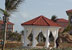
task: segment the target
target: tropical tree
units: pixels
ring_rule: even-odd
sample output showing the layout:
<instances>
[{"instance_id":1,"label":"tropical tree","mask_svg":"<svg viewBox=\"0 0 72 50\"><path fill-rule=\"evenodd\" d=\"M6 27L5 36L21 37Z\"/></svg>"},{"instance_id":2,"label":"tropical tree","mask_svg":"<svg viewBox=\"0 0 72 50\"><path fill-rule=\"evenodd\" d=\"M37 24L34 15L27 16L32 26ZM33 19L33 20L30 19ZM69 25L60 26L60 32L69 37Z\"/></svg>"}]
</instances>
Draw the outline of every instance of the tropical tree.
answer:
<instances>
[{"instance_id":1,"label":"tropical tree","mask_svg":"<svg viewBox=\"0 0 72 50\"><path fill-rule=\"evenodd\" d=\"M16 41L21 41L21 34L20 34L16 32L9 32L11 31L7 32L7 40Z\"/></svg>"},{"instance_id":2,"label":"tropical tree","mask_svg":"<svg viewBox=\"0 0 72 50\"><path fill-rule=\"evenodd\" d=\"M70 32L68 31L72 30L72 27L69 23L68 25L64 30L62 33L66 32Z\"/></svg>"},{"instance_id":3,"label":"tropical tree","mask_svg":"<svg viewBox=\"0 0 72 50\"><path fill-rule=\"evenodd\" d=\"M24 30L22 30L21 33L21 35L24 35Z\"/></svg>"},{"instance_id":4,"label":"tropical tree","mask_svg":"<svg viewBox=\"0 0 72 50\"><path fill-rule=\"evenodd\" d=\"M57 16L55 15L54 14L51 18L52 21L56 22L56 20Z\"/></svg>"},{"instance_id":5,"label":"tropical tree","mask_svg":"<svg viewBox=\"0 0 72 50\"><path fill-rule=\"evenodd\" d=\"M23 0L5 0L5 11L6 9L9 13L10 10L10 12L14 10L14 11L18 9L17 8L21 2L25 1Z\"/></svg>"},{"instance_id":6,"label":"tropical tree","mask_svg":"<svg viewBox=\"0 0 72 50\"><path fill-rule=\"evenodd\" d=\"M13 11L17 10L18 5L23 1L25 0L5 0L5 10L0 9L3 13L4 17L3 15L4 27L4 39L3 37L4 42L4 46L3 49L5 47L6 35L6 30L8 17L10 16L10 12L15 12Z\"/></svg>"},{"instance_id":7,"label":"tropical tree","mask_svg":"<svg viewBox=\"0 0 72 50\"><path fill-rule=\"evenodd\" d=\"M10 16L6 10L0 9L1 12L2 10L3 16L3 20L4 24L4 28L3 32L4 30L3 39L3 45L2 50L4 49L6 40L6 35L7 23L8 17Z\"/></svg>"}]
</instances>

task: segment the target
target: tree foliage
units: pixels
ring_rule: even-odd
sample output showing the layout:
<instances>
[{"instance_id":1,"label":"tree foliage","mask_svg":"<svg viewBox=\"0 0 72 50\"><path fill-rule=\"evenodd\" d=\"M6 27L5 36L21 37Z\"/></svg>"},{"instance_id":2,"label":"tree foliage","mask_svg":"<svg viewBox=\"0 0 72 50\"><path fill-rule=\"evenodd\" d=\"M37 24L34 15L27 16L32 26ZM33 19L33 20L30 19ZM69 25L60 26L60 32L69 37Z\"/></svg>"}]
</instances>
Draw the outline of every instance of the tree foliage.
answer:
<instances>
[{"instance_id":1,"label":"tree foliage","mask_svg":"<svg viewBox=\"0 0 72 50\"><path fill-rule=\"evenodd\" d=\"M6 35L7 35L6 39L8 40L15 41L21 41L21 34L14 32L12 32L8 31ZM3 37L3 35L4 31L1 31L0 34L0 39L4 38Z\"/></svg>"},{"instance_id":2,"label":"tree foliage","mask_svg":"<svg viewBox=\"0 0 72 50\"><path fill-rule=\"evenodd\" d=\"M21 35L24 35L24 30L22 30L21 33Z\"/></svg>"},{"instance_id":3,"label":"tree foliage","mask_svg":"<svg viewBox=\"0 0 72 50\"><path fill-rule=\"evenodd\" d=\"M5 8L8 12L9 11L17 10L17 8L21 2L25 1L23 0L5 0Z\"/></svg>"},{"instance_id":4,"label":"tree foliage","mask_svg":"<svg viewBox=\"0 0 72 50\"><path fill-rule=\"evenodd\" d=\"M57 16L55 15L53 15L51 19L52 21L56 22L56 20Z\"/></svg>"},{"instance_id":5,"label":"tree foliage","mask_svg":"<svg viewBox=\"0 0 72 50\"><path fill-rule=\"evenodd\" d=\"M1 10L3 14L4 15L8 17L11 15L9 14L8 13L8 12L0 8L0 12Z\"/></svg>"},{"instance_id":6,"label":"tree foliage","mask_svg":"<svg viewBox=\"0 0 72 50\"><path fill-rule=\"evenodd\" d=\"M70 32L68 31L72 30L72 26L69 24L64 30L62 33L66 32Z\"/></svg>"}]
</instances>

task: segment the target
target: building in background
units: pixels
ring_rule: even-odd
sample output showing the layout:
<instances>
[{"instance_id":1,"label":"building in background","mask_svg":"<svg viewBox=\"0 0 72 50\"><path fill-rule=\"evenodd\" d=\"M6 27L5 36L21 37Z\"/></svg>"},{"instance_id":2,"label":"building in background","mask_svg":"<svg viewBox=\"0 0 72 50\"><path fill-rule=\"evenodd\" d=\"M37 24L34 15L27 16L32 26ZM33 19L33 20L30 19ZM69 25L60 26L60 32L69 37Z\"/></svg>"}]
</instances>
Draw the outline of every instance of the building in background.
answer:
<instances>
[{"instance_id":1,"label":"building in background","mask_svg":"<svg viewBox=\"0 0 72 50\"><path fill-rule=\"evenodd\" d=\"M71 10L67 10L66 12L69 17L69 22L72 26L72 8Z\"/></svg>"},{"instance_id":2,"label":"building in background","mask_svg":"<svg viewBox=\"0 0 72 50\"><path fill-rule=\"evenodd\" d=\"M67 10L66 12L69 17L68 16L69 20L69 23L72 28L72 8L71 10ZM70 34L72 35L72 30L70 30Z\"/></svg>"},{"instance_id":3,"label":"building in background","mask_svg":"<svg viewBox=\"0 0 72 50\"><path fill-rule=\"evenodd\" d=\"M63 31L68 25L69 21L63 18L60 18L56 20L56 24L57 22L60 26L61 24L61 27L60 32L64 32Z\"/></svg>"},{"instance_id":4,"label":"building in background","mask_svg":"<svg viewBox=\"0 0 72 50\"><path fill-rule=\"evenodd\" d=\"M62 18L58 18L60 19L57 19L56 23L60 24L62 28L66 28L68 25L68 20Z\"/></svg>"},{"instance_id":5,"label":"building in background","mask_svg":"<svg viewBox=\"0 0 72 50\"><path fill-rule=\"evenodd\" d=\"M7 31L9 31L13 32L13 28L14 24L8 21L7 24ZM0 20L0 31L3 31L4 29L4 24L2 20Z\"/></svg>"}]
</instances>

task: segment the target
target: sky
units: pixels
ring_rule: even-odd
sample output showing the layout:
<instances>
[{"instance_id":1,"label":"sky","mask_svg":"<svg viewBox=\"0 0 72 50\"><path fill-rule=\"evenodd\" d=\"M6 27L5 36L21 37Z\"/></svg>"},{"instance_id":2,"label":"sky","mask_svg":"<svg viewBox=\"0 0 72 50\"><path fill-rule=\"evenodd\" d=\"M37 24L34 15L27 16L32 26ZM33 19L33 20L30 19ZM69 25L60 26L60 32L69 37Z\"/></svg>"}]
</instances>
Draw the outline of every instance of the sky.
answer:
<instances>
[{"instance_id":1,"label":"sky","mask_svg":"<svg viewBox=\"0 0 72 50\"><path fill-rule=\"evenodd\" d=\"M21 23L25 22L41 15L42 15L48 18L51 18L52 15L56 15L58 17L56 18L61 18L68 19L68 17L66 13L67 10L72 9L72 0L26 0L20 4L16 12L14 12L11 14L10 21L14 23L15 24L14 27L14 31L18 30L17 31L19 32L24 29L23 28L21 25ZM5 6L4 5L5 0L4 2L4 0L0 0L0 8L3 8L3 10Z\"/></svg>"}]
</instances>

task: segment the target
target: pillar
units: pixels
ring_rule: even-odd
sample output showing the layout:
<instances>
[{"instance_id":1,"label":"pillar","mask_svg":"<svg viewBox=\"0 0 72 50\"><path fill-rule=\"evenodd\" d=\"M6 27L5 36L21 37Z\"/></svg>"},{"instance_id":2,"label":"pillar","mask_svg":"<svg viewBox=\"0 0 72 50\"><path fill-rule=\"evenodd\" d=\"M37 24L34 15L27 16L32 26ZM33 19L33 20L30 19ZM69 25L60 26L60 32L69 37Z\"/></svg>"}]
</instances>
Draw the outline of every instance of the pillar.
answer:
<instances>
[{"instance_id":1,"label":"pillar","mask_svg":"<svg viewBox=\"0 0 72 50\"><path fill-rule=\"evenodd\" d=\"M37 43L38 43L36 37L38 36L39 32L39 30L34 30L32 31L33 35L33 38L32 47L36 47Z\"/></svg>"},{"instance_id":2,"label":"pillar","mask_svg":"<svg viewBox=\"0 0 72 50\"><path fill-rule=\"evenodd\" d=\"M21 37L21 41L24 45L24 35L22 33Z\"/></svg>"},{"instance_id":3,"label":"pillar","mask_svg":"<svg viewBox=\"0 0 72 50\"><path fill-rule=\"evenodd\" d=\"M27 32L25 28L24 31L24 46L27 46L27 42L25 41L27 41L26 36L27 38L26 32Z\"/></svg>"},{"instance_id":4,"label":"pillar","mask_svg":"<svg viewBox=\"0 0 72 50\"><path fill-rule=\"evenodd\" d=\"M46 45L45 43L46 48L48 48L50 44L49 41L50 30L47 30L46 37Z\"/></svg>"},{"instance_id":5,"label":"pillar","mask_svg":"<svg viewBox=\"0 0 72 50\"><path fill-rule=\"evenodd\" d=\"M58 29L54 30L52 32L54 39L54 48L58 47L56 45L56 41L58 37Z\"/></svg>"}]
</instances>

